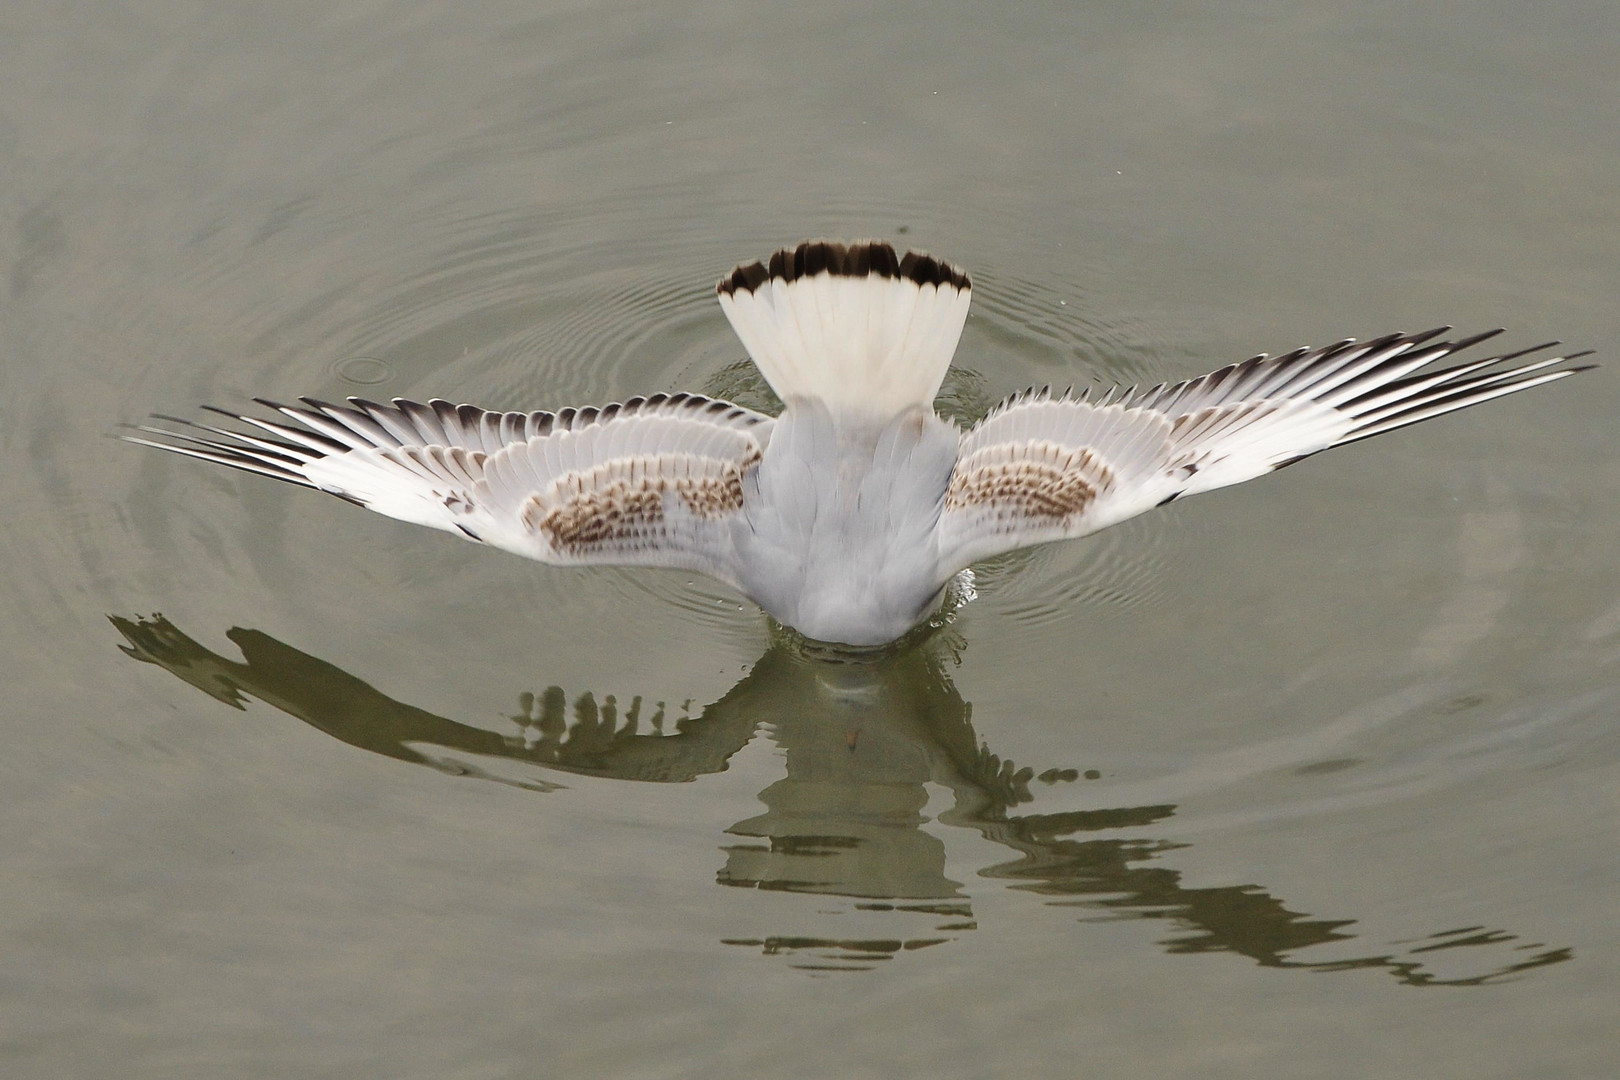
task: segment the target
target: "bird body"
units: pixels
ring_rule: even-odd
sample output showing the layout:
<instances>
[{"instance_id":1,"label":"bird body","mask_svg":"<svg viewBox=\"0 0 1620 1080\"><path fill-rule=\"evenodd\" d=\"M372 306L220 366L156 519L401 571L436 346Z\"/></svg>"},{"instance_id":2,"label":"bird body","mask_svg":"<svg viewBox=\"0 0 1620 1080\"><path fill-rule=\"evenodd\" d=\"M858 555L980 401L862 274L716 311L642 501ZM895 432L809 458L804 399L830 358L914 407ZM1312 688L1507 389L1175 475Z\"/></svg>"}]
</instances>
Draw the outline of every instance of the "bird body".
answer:
<instances>
[{"instance_id":1,"label":"bird body","mask_svg":"<svg viewBox=\"0 0 1620 1080\"><path fill-rule=\"evenodd\" d=\"M760 465L745 486L744 512L738 523L738 588L780 621L815 639L854 645L879 645L902 635L929 615L947 581L961 568L947 570L938 559L939 523L960 437L958 429L925 407L912 407L882 422L865 415L851 422L817 401L790 406L777 421Z\"/></svg>"},{"instance_id":2,"label":"bird body","mask_svg":"<svg viewBox=\"0 0 1620 1080\"><path fill-rule=\"evenodd\" d=\"M1091 398L1038 390L1014 394L965 433L933 411L933 403L962 333L972 289L967 274L945 262L880 243L808 242L732 271L717 286L719 300L741 341L785 406L778 418L694 394L659 394L598 408L506 414L440 401L272 404L274 419L224 412L241 426L228 428L160 416L180 429L143 426L128 440L322 490L382 513L558 565L616 564L679 567L724 580L781 622L812 638L859 647L887 644L930 615L950 578L975 561L1031 544L1083 536L1182 496L1241 482L1317 452L1574 374L1573 355L1510 363L1557 343L1434 369L1433 363L1496 335L1438 342L1448 328L1254 358L1193 380Z\"/></svg>"}]
</instances>

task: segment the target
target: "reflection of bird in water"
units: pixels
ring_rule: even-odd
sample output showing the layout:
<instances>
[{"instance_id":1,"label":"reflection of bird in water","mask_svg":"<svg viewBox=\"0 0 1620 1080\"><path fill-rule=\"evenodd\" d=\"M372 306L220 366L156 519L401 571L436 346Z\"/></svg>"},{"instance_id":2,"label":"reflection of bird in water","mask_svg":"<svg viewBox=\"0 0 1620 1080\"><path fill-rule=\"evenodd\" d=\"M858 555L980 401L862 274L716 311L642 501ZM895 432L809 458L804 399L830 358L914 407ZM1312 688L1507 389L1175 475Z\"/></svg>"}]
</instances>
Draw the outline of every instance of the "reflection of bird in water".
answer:
<instances>
[{"instance_id":1,"label":"reflection of bird in water","mask_svg":"<svg viewBox=\"0 0 1620 1080\"><path fill-rule=\"evenodd\" d=\"M951 654L939 637L854 662L828 663L779 640L727 694L694 716L670 717L664 706L581 693L570 702L560 687L522 696L511 736L458 722L391 699L358 678L256 631L234 628L226 635L243 653L240 662L213 653L161 618L134 620L112 616L130 657L156 664L225 703L242 709L245 696L260 699L361 750L543 792L560 788L559 774L657 782L690 781L721 770L763 727L783 751L786 775L760 792L765 812L733 825L721 885L857 898L863 910L900 910L945 919L929 937L846 939L786 935L732 940L773 954L810 952L806 966L856 966L946 940L974 926L964 886L945 877L945 843L925 828L928 783L947 789L952 804L937 815L944 825L969 829L1015 852L1018 857L978 873L1113 918L1166 919L1181 931L1162 944L1170 952L1236 952L1266 966L1320 971L1382 968L1409 985L1476 985L1570 958L1571 950L1521 943L1511 934L1479 927L1436 935L1384 953L1322 961L1293 955L1312 946L1352 940L1351 920L1319 920L1293 911L1258 885L1188 888L1161 858L1183 845L1131 835L1175 814L1173 804L1044 813L1018 812L1042 785L1078 779L1074 769L1031 770L998 757L980 739L946 669ZM1510 952L1487 970L1443 978L1431 969L1434 953L1489 946Z\"/></svg>"},{"instance_id":2,"label":"reflection of bird in water","mask_svg":"<svg viewBox=\"0 0 1620 1080\"><path fill-rule=\"evenodd\" d=\"M972 286L963 270L921 254L898 255L888 244L809 242L733 271L718 283L719 301L750 356L786 407L778 417L683 392L555 413L496 413L443 401L275 406L275 420L225 413L242 424L236 431L169 418L180 429L144 428L135 441L329 492L370 509L550 563L671 566L706 574L736 587L776 619L814 639L867 647L891 642L928 617L951 578L975 561L1031 545L1087 535L1180 497L1240 483L1318 452L1571 375L1561 357L1509 364L1549 345L1432 370L1428 366L1495 335L1438 341L1447 328L1253 359L1186 382L1089 398L1030 391L1009 397L965 433L934 410L966 318Z\"/></svg>"}]
</instances>

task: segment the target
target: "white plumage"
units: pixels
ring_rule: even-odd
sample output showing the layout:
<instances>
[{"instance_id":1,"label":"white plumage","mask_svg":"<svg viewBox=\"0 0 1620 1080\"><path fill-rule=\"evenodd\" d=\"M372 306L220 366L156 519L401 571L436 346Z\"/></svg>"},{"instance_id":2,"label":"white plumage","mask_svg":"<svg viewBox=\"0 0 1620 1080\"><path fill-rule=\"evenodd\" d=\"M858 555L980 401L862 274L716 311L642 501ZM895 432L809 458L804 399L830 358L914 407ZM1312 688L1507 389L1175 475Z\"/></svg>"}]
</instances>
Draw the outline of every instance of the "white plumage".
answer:
<instances>
[{"instance_id":1,"label":"white plumage","mask_svg":"<svg viewBox=\"0 0 1620 1080\"><path fill-rule=\"evenodd\" d=\"M547 563L671 566L704 573L735 586L776 618L812 638L856 646L886 644L928 616L951 577L973 562L1014 548L1086 535L1176 498L1241 482L1312 454L1573 374L1569 356L1511 364L1557 343L1434 369L1429 366L1500 332L1441 342L1447 328L1252 359L1185 382L1088 398L1032 390L1013 395L965 434L932 409L962 331L972 290L968 275L947 263L878 243L809 242L732 271L717 287L720 303L749 354L786 405L779 418L691 394L655 395L601 408L502 414L445 402L266 403L275 418L227 413L243 430L160 417L179 428L141 426L128 440L323 490L388 516L450 532Z\"/></svg>"}]
</instances>

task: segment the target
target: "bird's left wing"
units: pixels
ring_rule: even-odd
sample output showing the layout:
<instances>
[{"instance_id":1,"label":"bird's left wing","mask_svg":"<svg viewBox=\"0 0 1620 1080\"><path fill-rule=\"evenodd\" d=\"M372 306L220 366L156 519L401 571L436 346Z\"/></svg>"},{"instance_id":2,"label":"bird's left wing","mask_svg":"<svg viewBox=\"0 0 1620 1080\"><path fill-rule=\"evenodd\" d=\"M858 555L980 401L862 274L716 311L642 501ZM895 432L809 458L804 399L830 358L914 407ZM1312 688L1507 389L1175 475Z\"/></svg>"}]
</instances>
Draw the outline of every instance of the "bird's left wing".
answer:
<instances>
[{"instance_id":1,"label":"bird's left wing","mask_svg":"<svg viewBox=\"0 0 1620 1080\"><path fill-rule=\"evenodd\" d=\"M1515 365L1511 362L1558 343L1424 371L1429 365L1496 335L1499 330L1454 342L1433 340L1451 328L1443 327L1420 335L1390 335L1366 342L1349 341L1274 357L1262 355L1192 380L1092 401L1035 390L1012 396L963 436L941 519L941 564L950 573L995 554L1048 541L1083 536L1174 499L1252 479L1315 453L1567 376L1585 368L1556 367L1585 353Z\"/></svg>"},{"instance_id":2,"label":"bird's left wing","mask_svg":"<svg viewBox=\"0 0 1620 1080\"><path fill-rule=\"evenodd\" d=\"M274 412L270 418L224 412L237 429L161 416L170 427L141 426L127 440L321 490L391 517L447 531L547 563L652 565L685 568L733 582L732 518L741 511L744 476L759 463L772 426L771 418L724 401L684 393L631 399L621 404L548 413L493 412L434 399L426 404L400 399L386 406L354 398L344 407L305 398L299 406L260 401Z\"/></svg>"}]
</instances>

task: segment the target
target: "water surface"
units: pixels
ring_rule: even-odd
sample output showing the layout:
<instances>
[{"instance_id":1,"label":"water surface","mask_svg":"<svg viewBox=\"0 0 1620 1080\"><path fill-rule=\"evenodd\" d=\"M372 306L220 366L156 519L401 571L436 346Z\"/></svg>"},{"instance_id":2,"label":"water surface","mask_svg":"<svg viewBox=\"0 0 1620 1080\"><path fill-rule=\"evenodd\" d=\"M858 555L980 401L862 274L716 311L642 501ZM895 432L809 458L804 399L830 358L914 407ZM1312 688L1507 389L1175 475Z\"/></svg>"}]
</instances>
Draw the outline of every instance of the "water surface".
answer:
<instances>
[{"instance_id":1,"label":"water surface","mask_svg":"<svg viewBox=\"0 0 1620 1080\"><path fill-rule=\"evenodd\" d=\"M1615 381L1608 370L1331 454L1106 532L986 564L947 624L874 663L826 664L723 588L679 574L536 566L283 486L109 441L117 423L251 397L442 396L498 408L554 408L685 388L770 404L711 295L722 271L807 236L889 237L958 261L975 275L974 309L940 408L968 421L1020 386L1176 379L1261 351L1448 322L1620 355L1613 291L1620 274L1619 18L1604 5L1299 6L821 5L771 11L725 4L265 5L210 9L154 2L10 7L0 18L0 348L7 733L0 870L0 1057L8 1076L1112 1076L1531 1077L1616 1072L1620 653Z\"/></svg>"}]
</instances>

